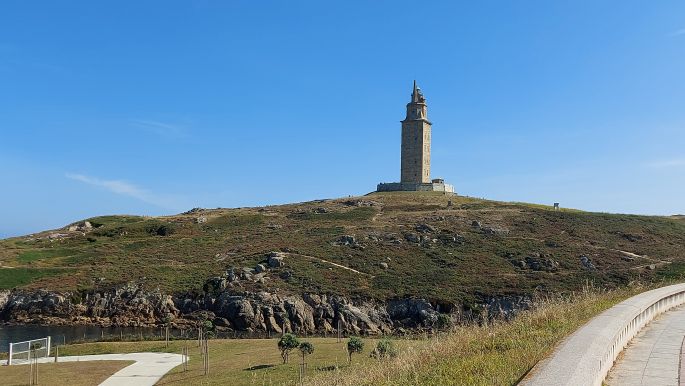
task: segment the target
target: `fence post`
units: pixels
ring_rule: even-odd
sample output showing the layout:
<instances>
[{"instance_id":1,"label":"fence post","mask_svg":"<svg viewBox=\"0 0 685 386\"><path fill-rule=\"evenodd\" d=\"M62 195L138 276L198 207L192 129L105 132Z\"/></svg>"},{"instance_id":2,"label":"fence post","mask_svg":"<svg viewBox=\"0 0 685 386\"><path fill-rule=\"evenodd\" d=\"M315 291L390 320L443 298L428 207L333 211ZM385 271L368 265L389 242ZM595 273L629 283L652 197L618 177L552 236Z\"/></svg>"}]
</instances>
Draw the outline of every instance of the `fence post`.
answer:
<instances>
[{"instance_id":1,"label":"fence post","mask_svg":"<svg viewBox=\"0 0 685 386\"><path fill-rule=\"evenodd\" d=\"M340 343L341 341L341 321L342 320L338 319L337 328L337 342Z\"/></svg>"},{"instance_id":2,"label":"fence post","mask_svg":"<svg viewBox=\"0 0 685 386\"><path fill-rule=\"evenodd\" d=\"M8 362L8 366L12 364L13 345L13 343L10 343L9 346L9 353Z\"/></svg>"},{"instance_id":3,"label":"fence post","mask_svg":"<svg viewBox=\"0 0 685 386\"><path fill-rule=\"evenodd\" d=\"M37 355L34 355L35 359L34 358L35 363L35 367L34 372L35 370L34 382L37 386L38 384L38 359Z\"/></svg>"},{"instance_id":4,"label":"fence post","mask_svg":"<svg viewBox=\"0 0 685 386\"><path fill-rule=\"evenodd\" d=\"M31 361L31 345L29 341L28 357L29 367L29 385L33 385L32 381L33 379L33 365Z\"/></svg>"},{"instance_id":5,"label":"fence post","mask_svg":"<svg viewBox=\"0 0 685 386\"><path fill-rule=\"evenodd\" d=\"M204 353L204 375L208 375L209 369L208 349L208 340L206 336L205 336L203 341L204 343L203 349Z\"/></svg>"}]
</instances>

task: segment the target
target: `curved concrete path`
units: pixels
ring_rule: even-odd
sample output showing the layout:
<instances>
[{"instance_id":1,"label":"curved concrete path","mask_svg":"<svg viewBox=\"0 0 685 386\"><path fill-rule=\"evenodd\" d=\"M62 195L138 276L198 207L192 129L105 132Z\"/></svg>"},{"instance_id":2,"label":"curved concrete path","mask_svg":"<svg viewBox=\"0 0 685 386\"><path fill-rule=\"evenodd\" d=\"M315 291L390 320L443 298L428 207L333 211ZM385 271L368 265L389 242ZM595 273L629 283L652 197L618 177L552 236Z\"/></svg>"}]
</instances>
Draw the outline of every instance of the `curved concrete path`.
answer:
<instances>
[{"instance_id":1,"label":"curved concrete path","mask_svg":"<svg viewBox=\"0 0 685 386\"><path fill-rule=\"evenodd\" d=\"M132 361L136 362L116 372L102 383L99 385L112 386L150 386L154 385L169 371L175 367L181 365L183 356L179 354L167 353L148 353L111 354L72 356L59 357L58 362L101 361L111 361L115 360ZM54 362L54 358L43 358L38 361L44 363Z\"/></svg>"},{"instance_id":2,"label":"curved concrete path","mask_svg":"<svg viewBox=\"0 0 685 386\"><path fill-rule=\"evenodd\" d=\"M606 379L606 383L611 386L636 386L640 385L661 386L674 386L685 385L680 381L681 349L685 335L685 305L666 312L658 317L637 334L624 350L623 356L617 361Z\"/></svg>"}]
</instances>

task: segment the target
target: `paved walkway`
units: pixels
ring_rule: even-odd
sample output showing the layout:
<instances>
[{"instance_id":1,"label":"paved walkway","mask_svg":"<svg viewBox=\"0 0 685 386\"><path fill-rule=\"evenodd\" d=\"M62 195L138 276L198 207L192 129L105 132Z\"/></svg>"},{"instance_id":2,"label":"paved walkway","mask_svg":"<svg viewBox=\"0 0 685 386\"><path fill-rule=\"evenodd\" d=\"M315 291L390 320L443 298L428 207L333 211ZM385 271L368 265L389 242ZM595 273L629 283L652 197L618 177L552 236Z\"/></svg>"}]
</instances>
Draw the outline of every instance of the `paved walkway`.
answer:
<instances>
[{"instance_id":1,"label":"paved walkway","mask_svg":"<svg viewBox=\"0 0 685 386\"><path fill-rule=\"evenodd\" d=\"M158 382L166 373L175 367L181 365L183 356L179 354L167 353L131 353L129 354L109 354L59 357L59 362L98 361L110 361L115 360L134 361L136 362L120 370L100 384L106 386L151 386ZM42 363L54 362L54 358L43 358L39 361Z\"/></svg>"},{"instance_id":2,"label":"paved walkway","mask_svg":"<svg viewBox=\"0 0 685 386\"><path fill-rule=\"evenodd\" d=\"M606 383L611 386L635 386L639 385L662 386L679 386L679 377L681 357L681 348L685 335L685 306L680 306L661 315L645 327L628 345L620 358L611 370L607 378Z\"/></svg>"}]
</instances>

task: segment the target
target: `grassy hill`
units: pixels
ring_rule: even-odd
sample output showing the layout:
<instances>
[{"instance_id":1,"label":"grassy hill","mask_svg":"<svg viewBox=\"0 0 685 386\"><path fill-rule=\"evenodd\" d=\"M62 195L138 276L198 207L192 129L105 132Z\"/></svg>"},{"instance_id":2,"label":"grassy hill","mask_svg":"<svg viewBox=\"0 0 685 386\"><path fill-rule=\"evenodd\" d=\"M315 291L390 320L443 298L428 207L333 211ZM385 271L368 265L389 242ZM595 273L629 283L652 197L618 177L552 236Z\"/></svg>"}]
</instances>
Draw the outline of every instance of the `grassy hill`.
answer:
<instances>
[{"instance_id":1,"label":"grassy hill","mask_svg":"<svg viewBox=\"0 0 685 386\"><path fill-rule=\"evenodd\" d=\"M383 299L410 296L424 297L439 304L468 303L486 296L530 293L534 291L562 291L579 289L588 279L600 285L614 286L637 280L680 277L685 270L685 220L681 217L655 217L582 212L521 203L506 203L432 193L376 193L365 196L258 208L217 209L196 209L183 214L161 217L105 216L86 219L93 227L88 229L80 222L62 229L0 241L0 288L71 290L105 287L128 281L143 282L148 287L170 292L201 290L206 280L231 268L253 267L263 261L270 251L285 252L285 266L272 271L264 283L245 282L246 290L275 289L283 293L296 292L336 293L356 297Z\"/></svg>"}]
</instances>

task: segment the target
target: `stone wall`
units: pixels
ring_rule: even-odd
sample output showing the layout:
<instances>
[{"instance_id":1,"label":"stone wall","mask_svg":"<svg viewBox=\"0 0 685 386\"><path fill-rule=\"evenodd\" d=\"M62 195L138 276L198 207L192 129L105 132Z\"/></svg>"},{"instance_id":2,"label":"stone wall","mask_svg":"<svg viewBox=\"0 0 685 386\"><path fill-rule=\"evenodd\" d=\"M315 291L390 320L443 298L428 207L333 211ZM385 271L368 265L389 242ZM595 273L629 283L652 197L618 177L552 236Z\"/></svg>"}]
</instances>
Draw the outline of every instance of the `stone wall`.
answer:
<instances>
[{"instance_id":1,"label":"stone wall","mask_svg":"<svg viewBox=\"0 0 685 386\"><path fill-rule=\"evenodd\" d=\"M403 183L381 183L377 185L377 192L402 191L433 191L449 193L454 194L454 189L453 185L442 183Z\"/></svg>"}]
</instances>

